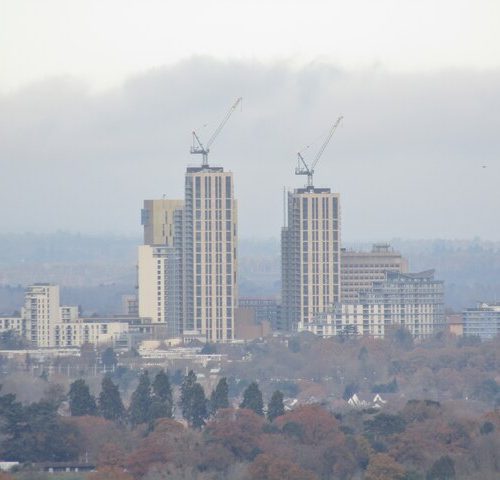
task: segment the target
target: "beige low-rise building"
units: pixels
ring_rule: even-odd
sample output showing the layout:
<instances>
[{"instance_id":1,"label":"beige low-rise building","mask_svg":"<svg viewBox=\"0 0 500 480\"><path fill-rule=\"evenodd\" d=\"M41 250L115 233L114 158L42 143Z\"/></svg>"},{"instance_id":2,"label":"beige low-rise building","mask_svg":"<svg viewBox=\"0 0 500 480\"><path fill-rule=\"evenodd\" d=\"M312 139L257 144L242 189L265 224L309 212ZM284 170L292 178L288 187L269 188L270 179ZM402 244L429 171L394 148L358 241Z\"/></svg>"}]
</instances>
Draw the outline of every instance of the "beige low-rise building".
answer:
<instances>
[{"instance_id":1,"label":"beige low-rise building","mask_svg":"<svg viewBox=\"0 0 500 480\"><path fill-rule=\"evenodd\" d=\"M375 282L384 281L386 272L408 273L408 262L400 253L393 250L389 244L380 243L374 244L371 251L367 252L342 249L341 254L341 300L343 303L350 302L357 302L359 293L372 287Z\"/></svg>"}]
</instances>

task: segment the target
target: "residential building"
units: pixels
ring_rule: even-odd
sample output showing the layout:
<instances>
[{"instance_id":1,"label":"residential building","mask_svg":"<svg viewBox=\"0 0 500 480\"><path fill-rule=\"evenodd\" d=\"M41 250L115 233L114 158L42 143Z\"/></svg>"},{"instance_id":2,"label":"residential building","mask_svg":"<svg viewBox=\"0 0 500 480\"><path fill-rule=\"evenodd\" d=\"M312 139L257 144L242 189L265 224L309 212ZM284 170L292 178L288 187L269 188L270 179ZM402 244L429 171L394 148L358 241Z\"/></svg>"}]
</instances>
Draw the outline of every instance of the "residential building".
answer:
<instances>
[{"instance_id":1,"label":"residential building","mask_svg":"<svg viewBox=\"0 0 500 480\"><path fill-rule=\"evenodd\" d=\"M144 228L144 245L161 245L174 246L174 238L176 234L176 224L179 216L182 216L183 204L183 200L159 199L153 200L144 200L144 206L141 212L141 223Z\"/></svg>"},{"instance_id":2,"label":"residential building","mask_svg":"<svg viewBox=\"0 0 500 480\"><path fill-rule=\"evenodd\" d=\"M363 305L361 304L336 304L327 311L321 313L315 317L312 321L299 325L299 331L307 331L326 338L334 336L348 336L367 335L377 338L383 338L385 334L386 319L385 312L385 304L379 304Z\"/></svg>"},{"instance_id":3,"label":"residential building","mask_svg":"<svg viewBox=\"0 0 500 480\"><path fill-rule=\"evenodd\" d=\"M183 266L184 331L203 335L208 341L223 342L234 339L234 311L237 301L237 203L234 197L233 176L231 172L224 172L223 167L212 167L205 164L199 167L188 167L185 176L185 190L183 236Z\"/></svg>"},{"instance_id":4,"label":"residential building","mask_svg":"<svg viewBox=\"0 0 500 480\"><path fill-rule=\"evenodd\" d=\"M385 328L396 325L408 329L415 338L425 338L445 328L444 303L444 282L434 278L434 269L422 272L411 273L386 272L384 281L374 282L372 288L359 293L359 304L370 306L384 305Z\"/></svg>"},{"instance_id":5,"label":"residential building","mask_svg":"<svg viewBox=\"0 0 500 480\"><path fill-rule=\"evenodd\" d=\"M58 348L67 347L79 347L86 343L97 345L107 344L112 345L130 330L128 322L113 321L110 319L103 320L91 319L79 319L71 322L57 324L52 327L54 332L54 344L49 346Z\"/></svg>"},{"instance_id":6,"label":"residential building","mask_svg":"<svg viewBox=\"0 0 500 480\"><path fill-rule=\"evenodd\" d=\"M282 330L281 325L281 308L276 299L272 298L252 297L239 297L238 304L239 308L249 309L255 312L255 322L260 325L264 322L269 322L273 330Z\"/></svg>"},{"instance_id":7,"label":"residential building","mask_svg":"<svg viewBox=\"0 0 500 480\"><path fill-rule=\"evenodd\" d=\"M134 294L127 294L122 296L122 314L128 315L136 317L139 315L138 296Z\"/></svg>"},{"instance_id":8,"label":"residential building","mask_svg":"<svg viewBox=\"0 0 500 480\"><path fill-rule=\"evenodd\" d=\"M4 332L11 331L15 332L16 334L25 338L27 337L27 320L20 316L0 316L0 333Z\"/></svg>"},{"instance_id":9,"label":"residential building","mask_svg":"<svg viewBox=\"0 0 500 480\"><path fill-rule=\"evenodd\" d=\"M309 322L299 325L299 331L309 331L318 335L326 337L341 335L367 335L377 338L382 338L387 334L389 329L402 327L410 331L415 338L425 338L445 328L444 315L444 282L434 279L434 270L424 272L403 274L395 272L386 272L384 281L374 282L371 288L360 292L358 302L336 304L326 311L316 316Z\"/></svg>"},{"instance_id":10,"label":"residential building","mask_svg":"<svg viewBox=\"0 0 500 480\"><path fill-rule=\"evenodd\" d=\"M138 247L138 309L139 317L150 323L165 323L167 336L172 337L178 336L182 331L182 288L181 265L181 252L176 247L163 245L143 245Z\"/></svg>"},{"instance_id":11,"label":"residential building","mask_svg":"<svg viewBox=\"0 0 500 480\"><path fill-rule=\"evenodd\" d=\"M370 289L374 282L385 280L385 272L408 273L408 262L400 253L393 250L389 244L380 243L374 244L370 252L355 251L342 249L341 254L341 299L343 303L348 302L356 302L361 291Z\"/></svg>"},{"instance_id":12,"label":"residential building","mask_svg":"<svg viewBox=\"0 0 500 480\"><path fill-rule=\"evenodd\" d=\"M25 300L20 317L0 317L0 332L13 331L29 341L36 348L80 347L83 343L104 344L113 344L119 338L128 332L130 318L80 318L78 306L60 306L59 286L47 283L38 283L25 288Z\"/></svg>"},{"instance_id":13,"label":"residential building","mask_svg":"<svg viewBox=\"0 0 500 480\"><path fill-rule=\"evenodd\" d=\"M31 341L33 345L40 347L48 347L53 346L55 342L53 326L61 321L61 317L59 293L59 287L48 283L38 283L27 287L25 294L25 301L21 316L26 320L27 328L27 339Z\"/></svg>"},{"instance_id":14,"label":"residential building","mask_svg":"<svg viewBox=\"0 0 500 480\"><path fill-rule=\"evenodd\" d=\"M327 311L336 303L340 303L340 215L339 194L331 192L330 188L317 188L309 186L288 192L287 203L287 223L282 230L282 321L285 329L292 330L303 328L317 316Z\"/></svg>"},{"instance_id":15,"label":"residential building","mask_svg":"<svg viewBox=\"0 0 500 480\"><path fill-rule=\"evenodd\" d=\"M500 303L480 303L474 308L470 308L463 311L463 336L479 336L482 340L486 340L494 338L500 333Z\"/></svg>"}]
</instances>

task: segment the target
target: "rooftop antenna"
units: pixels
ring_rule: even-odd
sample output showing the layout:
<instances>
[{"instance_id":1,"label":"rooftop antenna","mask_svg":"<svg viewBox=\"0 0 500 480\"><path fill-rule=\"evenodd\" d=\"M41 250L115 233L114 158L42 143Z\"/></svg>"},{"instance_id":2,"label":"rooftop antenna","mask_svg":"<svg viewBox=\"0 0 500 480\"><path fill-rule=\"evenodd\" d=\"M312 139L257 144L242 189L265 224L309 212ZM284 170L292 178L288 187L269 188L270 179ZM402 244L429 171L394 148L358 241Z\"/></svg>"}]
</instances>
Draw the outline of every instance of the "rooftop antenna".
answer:
<instances>
[{"instance_id":1,"label":"rooftop antenna","mask_svg":"<svg viewBox=\"0 0 500 480\"><path fill-rule=\"evenodd\" d=\"M202 154L202 167L208 167L208 155L210 151L210 147L225 125L231 116L234 111L241 102L243 97L238 97L237 99L225 116L205 145L201 141L195 131L192 132L193 138L193 145L191 146L190 153L193 154Z\"/></svg>"},{"instance_id":2,"label":"rooftop antenna","mask_svg":"<svg viewBox=\"0 0 500 480\"><path fill-rule=\"evenodd\" d=\"M313 161L308 165L300 152L297 153L298 158L298 162L295 171L295 175L307 175L307 188L313 188L313 180L314 170L319 160L324 152L334 133L337 128L343 119L343 116L340 116L333 125L329 131L327 136L324 142L320 148Z\"/></svg>"}]
</instances>

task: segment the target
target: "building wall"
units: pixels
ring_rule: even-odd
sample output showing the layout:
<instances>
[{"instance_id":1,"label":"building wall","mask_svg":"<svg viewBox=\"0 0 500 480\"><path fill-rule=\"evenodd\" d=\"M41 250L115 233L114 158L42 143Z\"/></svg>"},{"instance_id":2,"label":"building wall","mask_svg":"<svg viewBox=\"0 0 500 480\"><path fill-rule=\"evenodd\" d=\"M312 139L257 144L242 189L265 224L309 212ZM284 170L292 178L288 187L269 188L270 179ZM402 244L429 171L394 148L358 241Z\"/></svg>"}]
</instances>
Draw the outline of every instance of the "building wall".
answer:
<instances>
[{"instance_id":1,"label":"building wall","mask_svg":"<svg viewBox=\"0 0 500 480\"><path fill-rule=\"evenodd\" d=\"M60 310L59 287L55 285L45 284L35 284L26 288L25 296L25 303L22 312L22 317L27 321L28 329L28 338L33 344L39 347L51 347L54 343L54 331L52 326L60 322Z\"/></svg>"},{"instance_id":2,"label":"building wall","mask_svg":"<svg viewBox=\"0 0 500 480\"><path fill-rule=\"evenodd\" d=\"M463 312L463 332L464 336L479 336L482 340L486 340L494 338L500 334L500 304L495 304L481 303L475 308L468 309Z\"/></svg>"},{"instance_id":3,"label":"building wall","mask_svg":"<svg viewBox=\"0 0 500 480\"><path fill-rule=\"evenodd\" d=\"M362 291L359 296L359 303L369 305L385 305L384 314L386 318L386 325L397 325L409 330L415 338L425 338L445 328L444 305L444 282L434 279L434 270L423 272L402 274L394 272L387 272L385 281L375 282L370 290Z\"/></svg>"},{"instance_id":4,"label":"building wall","mask_svg":"<svg viewBox=\"0 0 500 480\"><path fill-rule=\"evenodd\" d=\"M173 246L175 234L175 216L177 211L182 211L183 205L183 200L156 199L154 200L144 200L144 207L141 212L141 223L144 228L144 245L162 245Z\"/></svg>"},{"instance_id":5,"label":"building wall","mask_svg":"<svg viewBox=\"0 0 500 480\"><path fill-rule=\"evenodd\" d=\"M299 325L299 331L307 331L323 337L367 335L377 338L383 338L385 334L385 323L386 321L384 305L338 304L327 312L322 313L309 322Z\"/></svg>"},{"instance_id":6,"label":"building wall","mask_svg":"<svg viewBox=\"0 0 500 480\"><path fill-rule=\"evenodd\" d=\"M0 332L14 331L17 334L23 337L27 337L26 319L19 317L0 317Z\"/></svg>"},{"instance_id":7,"label":"building wall","mask_svg":"<svg viewBox=\"0 0 500 480\"><path fill-rule=\"evenodd\" d=\"M61 306L60 309L60 321L63 323L67 323L75 321L77 321L79 316L79 311L78 306Z\"/></svg>"},{"instance_id":8,"label":"building wall","mask_svg":"<svg viewBox=\"0 0 500 480\"><path fill-rule=\"evenodd\" d=\"M335 303L340 302L340 214L339 195L330 191L330 189L309 187L296 190L288 193L287 213L288 225L282 229L282 298L285 323L288 329L296 329L298 325L313 321L317 315L327 311Z\"/></svg>"},{"instance_id":9,"label":"building wall","mask_svg":"<svg viewBox=\"0 0 500 480\"><path fill-rule=\"evenodd\" d=\"M281 319L281 308L278 304L277 300L273 298L245 297L240 297L238 303L239 308L247 308L253 310L255 313L255 323L269 322L273 330L282 330L280 323Z\"/></svg>"},{"instance_id":10,"label":"building wall","mask_svg":"<svg viewBox=\"0 0 500 480\"><path fill-rule=\"evenodd\" d=\"M179 251L174 247L155 245L157 246L143 245L138 248L138 287L139 317L148 318L153 323L164 323L167 327L167 335L172 337L180 335L182 329L181 305L182 301L181 287L182 283L180 272L181 259Z\"/></svg>"},{"instance_id":11,"label":"building wall","mask_svg":"<svg viewBox=\"0 0 500 480\"><path fill-rule=\"evenodd\" d=\"M271 333L271 323L267 320L258 321L256 317L256 311L250 307L237 307L235 310L235 338L241 340L247 340L249 341L265 337Z\"/></svg>"},{"instance_id":12,"label":"building wall","mask_svg":"<svg viewBox=\"0 0 500 480\"><path fill-rule=\"evenodd\" d=\"M237 205L234 196L233 176L231 172L224 172L221 167L188 167L185 180L185 203L183 257L185 306L184 321L185 330L199 333L206 336L209 341L226 341L234 339L234 312L237 296Z\"/></svg>"},{"instance_id":13,"label":"building wall","mask_svg":"<svg viewBox=\"0 0 500 480\"><path fill-rule=\"evenodd\" d=\"M106 322L78 321L77 322L63 323L54 326L54 338L55 342L54 347L79 347L85 343L90 343L96 345L107 344L111 344L122 335L128 333L129 327L128 323L120 322Z\"/></svg>"},{"instance_id":14,"label":"building wall","mask_svg":"<svg viewBox=\"0 0 500 480\"><path fill-rule=\"evenodd\" d=\"M374 282L384 281L385 277L385 272L390 271L400 273L408 273L408 261L398 252L393 251L388 244L374 244L371 252L365 252L351 251L343 249L341 253L341 294L342 302L356 302L360 292L371 288Z\"/></svg>"}]
</instances>

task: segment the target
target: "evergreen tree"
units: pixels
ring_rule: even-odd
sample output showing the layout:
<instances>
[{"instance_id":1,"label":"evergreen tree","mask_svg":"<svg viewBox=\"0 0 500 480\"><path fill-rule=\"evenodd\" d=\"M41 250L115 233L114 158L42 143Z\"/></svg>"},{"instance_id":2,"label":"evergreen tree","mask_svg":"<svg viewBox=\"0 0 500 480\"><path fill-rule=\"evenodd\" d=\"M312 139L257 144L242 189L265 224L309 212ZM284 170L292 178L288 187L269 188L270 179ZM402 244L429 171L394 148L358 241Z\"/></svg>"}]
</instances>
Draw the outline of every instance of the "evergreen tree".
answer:
<instances>
[{"instance_id":1,"label":"evergreen tree","mask_svg":"<svg viewBox=\"0 0 500 480\"><path fill-rule=\"evenodd\" d=\"M275 418L284 415L285 411L284 409L283 396L282 391L276 390L273 394L270 401L268 405L268 410L267 414L269 422L273 422Z\"/></svg>"},{"instance_id":2,"label":"evergreen tree","mask_svg":"<svg viewBox=\"0 0 500 480\"><path fill-rule=\"evenodd\" d=\"M181 397L179 402L181 409L183 418L189 422L192 417L192 396L193 388L196 383L196 376L191 369L185 377L181 385Z\"/></svg>"},{"instance_id":3,"label":"evergreen tree","mask_svg":"<svg viewBox=\"0 0 500 480\"><path fill-rule=\"evenodd\" d=\"M427 480L453 480L456 475L453 459L446 455L441 457L433 464L431 468L428 472L426 476Z\"/></svg>"},{"instance_id":4,"label":"evergreen tree","mask_svg":"<svg viewBox=\"0 0 500 480\"><path fill-rule=\"evenodd\" d=\"M119 391L118 386L113 383L109 375L105 375L102 381L101 390L99 397L99 413L106 419L115 421L124 419L125 411Z\"/></svg>"},{"instance_id":5,"label":"evergreen tree","mask_svg":"<svg viewBox=\"0 0 500 480\"><path fill-rule=\"evenodd\" d=\"M72 416L96 415L97 409L95 398L90 393L88 386L83 379L78 379L72 383L68 394L70 411Z\"/></svg>"},{"instance_id":6,"label":"evergreen tree","mask_svg":"<svg viewBox=\"0 0 500 480\"><path fill-rule=\"evenodd\" d=\"M166 374L164 370L160 370L154 379L152 386L153 390L152 409L152 415L153 419L162 418L172 418L173 414L173 397L172 390L168 374Z\"/></svg>"},{"instance_id":7,"label":"evergreen tree","mask_svg":"<svg viewBox=\"0 0 500 480\"><path fill-rule=\"evenodd\" d=\"M264 415L263 410L263 401L262 394L256 382L252 382L245 390L243 394L243 400L241 404L240 403L240 408L244 408L249 409L253 411L259 415Z\"/></svg>"},{"instance_id":8,"label":"evergreen tree","mask_svg":"<svg viewBox=\"0 0 500 480\"><path fill-rule=\"evenodd\" d=\"M151 384L148 372L144 370L139 379L139 383L135 391L133 392L129 409L129 416L132 426L136 426L143 423L150 423L152 419L152 407Z\"/></svg>"},{"instance_id":9,"label":"evergreen tree","mask_svg":"<svg viewBox=\"0 0 500 480\"><path fill-rule=\"evenodd\" d=\"M113 349L114 348L108 347L102 352L101 357L101 361L106 369L109 370L113 369L117 365L118 361L116 355L116 354Z\"/></svg>"},{"instance_id":10,"label":"evergreen tree","mask_svg":"<svg viewBox=\"0 0 500 480\"><path fill-rule=\"evenodd\" d=\"M207 400L203 388L199 383L194 383L191 394L191 417L189 420L191 424L194 428L201 428L205 424L205 420L208 416L207 407Z\"/></svg>"},{"instance_id":11,"label":"evergreen tree","mask_svg":"<svg viewBox=\"0 0 500 480\"><path fill-rule=\"evenodd\" d=\"M205 424L205 420L207 417L207 400L202 386L196 382L196 376L192 370L185 376L181 386L181 395L180 404L182 411L183 418L191 425L196 428L200 428Z\"/></svg>"},{"instance_id":12,"label":"evergreen tree","mask_svg":"<svg viewBox=\"0 0 500 480\"><path fill-rule=\"evenodd\" d=\"M216 387L212 392L210 400L210 412L213 416L219 409L228 408L229 406L228 393L229 389L226 378L224 377L219 380L219 381Z\"/></svg>"}]
</instances>

